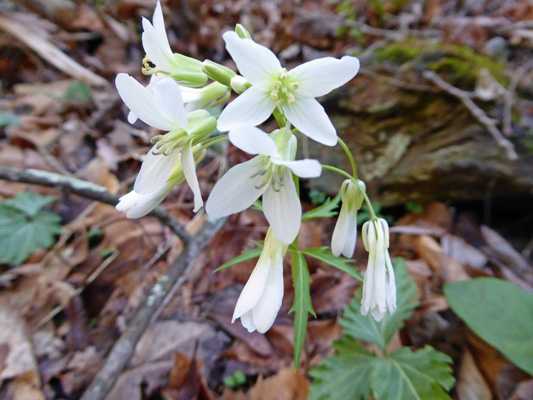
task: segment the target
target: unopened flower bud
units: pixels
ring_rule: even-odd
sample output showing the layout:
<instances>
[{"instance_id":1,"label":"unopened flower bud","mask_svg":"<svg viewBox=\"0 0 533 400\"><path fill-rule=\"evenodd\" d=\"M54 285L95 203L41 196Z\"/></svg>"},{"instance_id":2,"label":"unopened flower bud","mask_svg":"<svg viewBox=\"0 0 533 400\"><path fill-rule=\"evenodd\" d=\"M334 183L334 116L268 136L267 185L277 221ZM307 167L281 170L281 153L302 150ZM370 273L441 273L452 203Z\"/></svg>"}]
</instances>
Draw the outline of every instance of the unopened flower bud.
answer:
<instances>
[{"instance_id":1,"label":"unopened flower bud","mask_svg":"<svg viewBox=\"0 0 533 400\"><path fill-rule=\"evenodd\" d=\"M249 32L245 29L243 25L239 24L237 24L235 28L235 31L240 38L243 39L252 39L252 38Z\"/></svg>"},{"instance_id":2,"label":"unopened flower bud","mask_svg":"<svg viewBox=\"0 0 533 400\"><path fill-rule=\"evenodd\" d=\"M229 87L231 83L232 78L237 75L233 70L210 60L204 60L202 70L209 78L214 80L224 85Z\"/></svg>"}]
</instances>

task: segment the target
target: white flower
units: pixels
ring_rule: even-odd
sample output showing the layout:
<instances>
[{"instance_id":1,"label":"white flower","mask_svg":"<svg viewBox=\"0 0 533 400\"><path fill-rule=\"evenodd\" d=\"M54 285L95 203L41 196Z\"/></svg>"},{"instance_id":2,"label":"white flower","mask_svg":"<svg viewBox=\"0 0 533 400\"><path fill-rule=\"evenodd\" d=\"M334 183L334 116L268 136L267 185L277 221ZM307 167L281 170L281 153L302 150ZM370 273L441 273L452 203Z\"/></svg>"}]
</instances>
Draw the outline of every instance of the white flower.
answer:
<instances>
[{"instance_id":1,"label":"white flower","mask_svg":"<svg viewBox=\"0 0 533 400\"><path fill-rule=\"evenodd\" d=\"M206 137L205 132L210 133L209 126L203 127L204 121L214 121L213 117L205 116L200 112L186 114L179 86L173 79L167 77L157 80L149 90L127 74L118 74L116 80L117 89L123 101L134 114L145 123L161 130L170 132L166 135L154 138L157 142L147 159L148 165L143 173L137 178L146 183L146 186L142 184L136 185L135 193L140 194L152 193L152 197L144 197L144 204L154 204L163 194L167 189L163 190L163 182L166 182L167 171L171 170L178 159L180 161L184 176L194 195L194 212L198 211L202 207L203 203L197 177L195 171L195 164L192 147ZM200 132L189 131L189 122L194 123ZM121 208L131 204L134 195L130 195ZM158 191L154 189L153 181L158 183ZM198 113L202 114L202 118L193 119ZM132 211L131 215L137 214Z\"/></svg>"},{"instance_id":2,"label":"white flower","mask_svg":"<svg viewBox=\"0 0 533 400\"><path fill-rule=\"evenodd\" d=\"M361 206L364 199L363 193L359 189L349 178L342 183L340 194L341 192L342 205L332 237L331 246L332 254L338 257L342 254L348 258L352 258L355 248L357 233L357 211ZM366 189L365 183L359 180L359 185L364 192Z\"/></svg>"},{"instance_id":3,"label":"white flower","mask_svg":"<svg viewBox=\"0 0 533 400\"><path fill-rule=\"evenodd\" d=\"M206 212L213 217L221 217L242 211L251 206L262 194L264 214L271 226L276 237L285 244L290 244L298 234L301 221L301 207L291 172L302 178L318 177L321 173L321 166L318 161L309 159L293 161L296 149L296 139L289 130L285 128L273 133L273 138L256 127L238 127L230 131L229 138L234 145L242 150L251 154L259 154L255 158L231 168L214 187L206 204Z\"/></svg>"},{"instance_id":4,"label":"white flower","mask_svg":"<svg viewBox=\"0 0 533 400\"><path fill-rule=\"evenodd\" d=\"M323 144L333 147L337 142L336 131L324 109L315 98L326 94L349 81L355 76L359 68L359 61L353 57L346 56L341 59L329 57L317 59L303 64L289 71L282 67L274 53L250 39L242 39L234 32L226 32L223 36L228 51L237 65L240 72L252 86L226 107L220 116L217 127L221 131L228 131L240 125L255 126L265 121L276 107L280 107L289 121L302 133Z\"/></svg>"},{"instance_id":5,"label":"white flower","mask_svg":"<svg viewBox=\"0 0 533 400\"><path fill-rule=\"evenodd\" d=\"M166 196L179 181L180 177L176 179L168 180L175 166L180 160L180 153L174 152L168 156L160 155L156 155L152 152L157 150L155 145L147 156L142 164L141 169L136 179L133 190L119 199L116 209L120 211L126 212L128 218L139 218L147 214L162 202Z\"/></svg>"},{"instance_id":6,"label":"white flower","mask_svg":"<svg viewBox=\"0 0 533 400\"><path fill-rule=\"evenodd\" d=\"M361 313L366 316L369 311L378 323L385 316L387 309L391 315L396 309L396 289L394 273L390 256L388 252L389 242L389 230L387 222L383 219L369 221L364 224L362 234L364 245L369 254L368 266L364 276L363 293L361 308Z\"/></svg>"},{"instance_id":7,"label":"white flower","mask_svg":"<svg viewBox=\"0 0 533 400\"><path fill-rule=\"evenodd\" d=\"M207 80L207 76L202 70L203 64L198 60L175 53L171 50L165 28L163 15L160 3L158 0L153 17L153 23L151 23L144 17L142 21L143 28L142 41L143 47L149 60L155 65L155 68L151 68L145 63L144 73L151 74L160 72L171 76L182 83L188 86L201 86L205 84Z\"/></svg>"},{"instance_id":8,"label":"white flower","mask_svg":"<svg viewBox=\"0 0 533 400\"><path fill-rule=\"evenodd\" d=\"M232 323L239 317L243 326L250 332L257 331L264 334L273 324L281 305L284 291L283 274L283 259L287 249L276 237L273 232L269 228L265 241L263 249L257 264L241 293L237 302L233 316Z\"/></svg>"}]
</instances>

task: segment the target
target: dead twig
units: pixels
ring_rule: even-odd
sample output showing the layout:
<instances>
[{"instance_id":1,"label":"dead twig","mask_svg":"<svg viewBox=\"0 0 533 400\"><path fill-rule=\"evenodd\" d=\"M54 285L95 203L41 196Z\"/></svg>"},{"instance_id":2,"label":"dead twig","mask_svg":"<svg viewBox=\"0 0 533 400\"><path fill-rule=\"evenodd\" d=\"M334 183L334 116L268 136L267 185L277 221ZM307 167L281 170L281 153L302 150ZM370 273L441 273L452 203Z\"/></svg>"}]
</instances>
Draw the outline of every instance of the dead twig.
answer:
<instances>
[{"instance_id":1,"label":"dead twig","mask_svg":"<svg viewBox=\"0 0 533 400\"><path fill-rule=\"evenodd\" d=\"M23 169L0 166L0 179L16 182L19 182L59 188L69 191L83 197L115 206L117 204L120 196L112 193L103 187L90 182L46 171L30 169ZM192 243L194 240L184 227L167 212L163 209L158 207L152 211L149 215L157 218L160 222L168 227L186 244Z\"/></svg>"},{"instance_id":2,"label":"dead twig","mask_svg":"<svg viewBox=\"0 0 533 400\"><path fill-rule=\"evenodd\" d=\"M37 32L22 24L14 19L0 15L0 29L10 34L24 43L47 61L63 72L75 78L83 81L91 85L98 86L107 86L108 82L103 78L84 67L75 61L46 39L46 35L41 32Z\"/></svg>"},{"instance_id":3,"label":"dead twig","mask_svg":"<svg viewBox=\"0 0 533 400\"><path fill-rule=\"evenodd\" d=\"M464 105L479 122L486 127L486 128L500 146L505 150L507 155L510 160L517 160L518 156L512 143L506 139L497 127L497 121L487 116L487 115L481 108L477 106L471 98L471 94L458 88L446 82L433 71L425 71L423 74L424 77L432 82L444 91L462 101Z\"/></svg>"},{"instance_id":4,"label":"dead twig","mask_svg":"<svg viewBox=\"0 0 533 400\"><path fill-rule=\"evenodd\" d=\"M515 95L516 89L519 83L527 72L530 71L533 64L533 60L530 60L517 71L513 76L504 97L504 106L503 119L502 123L503 125L503 135L510 136L512 132L511 122L512 112L512 108L515 102Z\"/></svg>"}]
</instances>

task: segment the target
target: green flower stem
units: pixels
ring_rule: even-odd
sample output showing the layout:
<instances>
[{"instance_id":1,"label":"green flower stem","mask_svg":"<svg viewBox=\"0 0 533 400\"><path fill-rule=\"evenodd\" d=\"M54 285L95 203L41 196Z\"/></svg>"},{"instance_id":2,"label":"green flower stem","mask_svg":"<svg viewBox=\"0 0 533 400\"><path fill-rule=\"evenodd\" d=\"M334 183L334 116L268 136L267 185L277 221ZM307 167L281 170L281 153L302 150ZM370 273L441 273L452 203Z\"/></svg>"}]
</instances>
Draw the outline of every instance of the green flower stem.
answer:
<instances>
[{"instance_id":1,"label":"green flower stem","mask_svg":"<svg viewBox=\"0 0 533 400\"><path fill-rule=\"evenodd\" d=\"M287 121L282 111L278 108L277 108L273 110L273 115L277 122L281 129L287 125Z\"/></svg>"},{"instance_id":2,"label":"green flower stem","mask_svg":"<svg viewBox=\"0 0 533 400\"><path fill-rule=\"evenodd\" d=\"M330 170L338 173L346 177L352 181L359 189L363 194L366 203L367 203L371 216L372 220L376 220L378 219L374 211L371 203L366 193L360 186L357 178L355 178L344 171L338 168L331 166L326 165L322 165L322 169Z\"/></svg>"},{"instance_id":3,"label":"green flower stem","mask_svg":"<svg viewBox=\"0 0 533 400\"><path fill-rule=\"evenodd\" d=\"M353 174L353 178L358 179L356 164L352 154L348 147L343 140L339 137L338 138L339 143L344 150L350 161L352 168Z\"/></svg>"},{"instance_id":4,"label":"green flower stem","mask_svg":"<svg viewBox=\"0 0 533 400\"><path fill-rule=\"evenodd\" d=\"M226 135L222 136L219 136L212 138L208 140L203 143L200 150L203 150L216 144L229 140L229 137Z\"/></svg>"}]
</instances>

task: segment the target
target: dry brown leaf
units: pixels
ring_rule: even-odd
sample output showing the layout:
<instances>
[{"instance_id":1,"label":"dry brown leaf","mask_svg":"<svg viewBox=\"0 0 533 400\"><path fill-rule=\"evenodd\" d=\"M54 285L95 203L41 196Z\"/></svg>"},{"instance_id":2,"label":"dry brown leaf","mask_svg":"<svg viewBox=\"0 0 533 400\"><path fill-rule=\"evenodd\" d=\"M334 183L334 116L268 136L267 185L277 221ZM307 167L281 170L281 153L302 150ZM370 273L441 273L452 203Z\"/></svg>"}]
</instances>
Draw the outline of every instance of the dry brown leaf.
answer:
<instances>
[{"instance_id":1,"label":"dry brown leaf","mask_svg":"<svg viewBox=\"0 0 533 400\"><path fill-rule=\"evenodd\" d=\"M458 400L492 400L492 393L479 370L471 353L468 349L465 349L460 365L459 370L456 388Z\"/></svg>"},{"instance_id":2,"label":"dry brown leaf","mask_svg":"<svg viewBox=\"0 0 533 400\"><path fill-rule=\"evenodd\" d=\"M136 367L145 364L161 360L172 359L172 355L177 351L192 356L197 342L199 344L196 357L201 358L208 357L210 354L209 346L203 347L203 344L213 342L217 333L210 323L199 323L190 321L184 322L170 320L156 322L146 331L137 345L135 354L130 363L131 367Z\"/></svg>"},{"instance_id":3,"label":"dry brown leaf","mask_svg":"<svg viewBox=\"0 0 533 400\"><path fill-rule=\"evenodd\" d=\"M40 389L41 383L37 365L33 351L29 335L24 320L16 313L4 304L0 304L0 341L0 346L2 346L3 359L2 368L0 372L0 383L9 380L7 391L8 395L7 400L16 400L33 399L37 400L44 399L44 395Z\"/></svg>"},{"instance_id":4,"label":"dry brown leaf","mask_svg":"<svg viewBox=\"0 0 533 400\"><path fill-rule=\"evenodd\" d=\"M107 395L106 400L142 400L146 398L145 394L148 396L158 389L165 385L168 375L174 364L174 360L170 361L164 361L146 364L127 371L120 375L115 385L109 394Z\"/></svg>"},{"instance_id":5,"label":"dry brown leaf","mask_svg":"<svg viewBox=\"0 0 533 400\"><path fill-rule=\"evenodd\" d=\"M487 264L488 260L485 254L468 243L463 239L461 237L450 234L446 234L441 237L441 245L444 253L456 260L464 266L471 266L475 268L482 268Z\"/></svg>"},{"instance_id":6,"label":"dry brown leaf","mask_svg":"<svg viewBox=\"0 0 533 400\"><path fill-rule=\"evenodd\" d=\"M264 379L260 376L256 383L245 395L240 392L226 391L220 399L227 400L239 399L248 400L306 400L309 393L309 381L298 371L296 372L290 367L281 370L271 377Z\"/></svg>"},{"instance_id":7,"label":"dry brown leaf","mask_svg":"<svg viewBox=\"0 0 533 400\"><path fill-rule=\"evenodd\" d=\"M63 72L75 78L95 86L108 86L107 81L79 64L60 50L53 44L49 42L46 32L40 31L38 26L34 26L30 29L11 16L0 16L0 29L12 35L24 43L42 57Z\"/></svg>"},{"instance_id":8,"label":"dry brown leaf","mask_svg":"<svg viewBox=\"0 0 533 400\"><path fill-rule=\"evenodd\" d=\"M444 253L444 252L436 240L429 236L421 235L421 236L414 238L415 248L420 255L445 282L471 279L470 277L466 272L462 265Z\"/></svg>"}]
</instances>

